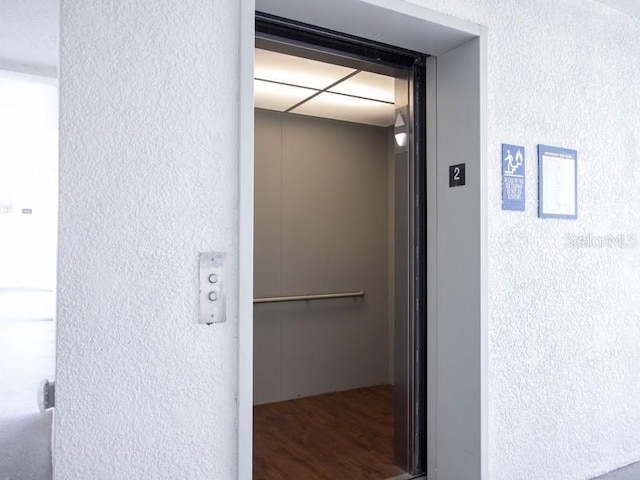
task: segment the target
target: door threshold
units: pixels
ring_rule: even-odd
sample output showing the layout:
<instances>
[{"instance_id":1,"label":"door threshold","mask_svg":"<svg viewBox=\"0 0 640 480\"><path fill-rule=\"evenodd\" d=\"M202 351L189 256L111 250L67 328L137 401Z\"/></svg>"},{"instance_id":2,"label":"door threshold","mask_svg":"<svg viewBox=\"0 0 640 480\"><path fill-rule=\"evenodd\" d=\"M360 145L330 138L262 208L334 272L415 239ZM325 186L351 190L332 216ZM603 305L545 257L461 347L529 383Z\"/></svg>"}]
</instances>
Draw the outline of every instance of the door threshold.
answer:
<instances>
[{"instance_id":1,"label":"door threshold","mask_svg":"<svg viewBox=\"0 0 640 480\"><path fill-rule=\"evenodd\" d=\"M422 475L416 476L409 474L404 474L397 476L386 479L387 480L427 480L427 479L426 475Z\"/></svg>"}]
</instances>

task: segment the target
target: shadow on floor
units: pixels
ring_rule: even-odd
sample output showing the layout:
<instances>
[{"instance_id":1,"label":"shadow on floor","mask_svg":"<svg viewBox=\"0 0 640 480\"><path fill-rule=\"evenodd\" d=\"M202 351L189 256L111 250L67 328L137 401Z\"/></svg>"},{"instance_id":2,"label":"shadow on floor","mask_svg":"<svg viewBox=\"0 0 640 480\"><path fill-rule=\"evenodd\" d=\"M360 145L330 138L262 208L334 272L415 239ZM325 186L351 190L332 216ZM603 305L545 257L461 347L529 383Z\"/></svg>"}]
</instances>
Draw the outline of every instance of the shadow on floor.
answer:
<instances>
[{"instance_id":1,"label":"shadow on floor","mask_svg":"<svg viewBox=\"0 0 640 480\"><path fill-rule=\"evenodd\" d=\"M640 462L621 468L604 475L591 480L636 480L640 479Z\"/></svg>"}]
</instances>

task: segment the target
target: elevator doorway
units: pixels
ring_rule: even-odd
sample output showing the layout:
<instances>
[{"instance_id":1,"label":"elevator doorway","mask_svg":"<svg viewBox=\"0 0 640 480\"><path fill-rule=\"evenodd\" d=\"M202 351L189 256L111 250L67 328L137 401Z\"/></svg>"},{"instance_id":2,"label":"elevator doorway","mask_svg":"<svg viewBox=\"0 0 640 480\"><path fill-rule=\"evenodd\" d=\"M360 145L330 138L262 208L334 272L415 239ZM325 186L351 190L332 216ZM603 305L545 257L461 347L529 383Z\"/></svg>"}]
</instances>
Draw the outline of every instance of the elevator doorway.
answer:
<instances>
[{"instance_id":1,"label":"elevator doorway","mask_svg":"<svg viewBox=\"0 0 640 480\"><path fill-rule=\"evenodd\" d=\"M382 45L350 39L271 17L258 17L255 68L254 367L254 479L299 478L411 478L424 472L426 462L424 444L424 347L425 343L424 298L424 167L423 114L415 105L424 80L424 56Z\"/></svg>"}]
</instances>

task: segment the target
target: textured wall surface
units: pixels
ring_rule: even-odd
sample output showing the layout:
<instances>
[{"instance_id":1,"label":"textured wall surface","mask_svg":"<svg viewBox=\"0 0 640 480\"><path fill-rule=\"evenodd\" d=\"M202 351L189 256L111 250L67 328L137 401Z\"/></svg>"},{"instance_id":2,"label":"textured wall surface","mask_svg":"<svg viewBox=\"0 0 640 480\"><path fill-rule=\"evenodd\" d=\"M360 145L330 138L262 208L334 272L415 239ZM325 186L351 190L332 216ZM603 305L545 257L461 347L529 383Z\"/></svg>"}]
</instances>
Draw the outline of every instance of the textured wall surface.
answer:
<instances>
[{"instance_id":1,"label":"textured wall surface","mask_svg":"<svg viewBox=\"0 0 640 480\"><path fill-rule=\"evenodd\" d=\"M196 253L201 250L227 250L233 278L236 257L237 165L237 3L229 0L146 2L62 1L61 90L59 377L56 459L56 478L211 478L225 480L235 478L236 317L234 284L229 287L228 323L207 328L196 325ZM488 26L489 204L490 480L580 480L640 459L640 301L640 249L636 246L603 245L594 236L636 235L640 226L638 164L640 156L640 23L587 0L467 0L411 0L417 4ZM579 150L579 218L575 221L537 219L535 146L542 143ZM527 150L527 212L500 211L500 142L523 144ZM592 245L576 249L568 243L571 234Z\"/></svg>"},{"instance_id":2,"label":"textured wall surface","mask_svg":"<svg viewBox=\"0 0 640 480\"><path fill-rule=\"evenodd\" d=\"M59 318L55 465L57 479L233 479L236 475L236 436L237 224L238 3L234 1L176 0L159 2L63 0L62 5L61 56ZM197 325L197 253L211 250L228 252L227 323L211 326Z\"/></svg>"},{"instance_id":3,"label":"textured wall surface","mask_svg":"<svg viewBox=\"0 0 640 480\"><path fill-rule=\"evenodd\" d=\"M518 0L469 1L423 0L414 3L488 26L489 349L489 388L490 480L556 480L585 479L640 459L640 297L638 293L640 274L639 224L640 174L640 24L629 17L589 1L575 0L522 2ZM537 146L538 142L578 150L579 215L577 221L537 219ZM526 146L527 212L501 212L500 146L502 142ZM626 248L615 245L620 234L626 235ZM613 238L613 245L603 246L607 241L595 237ZM572 242L591 246L573 248Z\"/></svg>"}]
</instances>

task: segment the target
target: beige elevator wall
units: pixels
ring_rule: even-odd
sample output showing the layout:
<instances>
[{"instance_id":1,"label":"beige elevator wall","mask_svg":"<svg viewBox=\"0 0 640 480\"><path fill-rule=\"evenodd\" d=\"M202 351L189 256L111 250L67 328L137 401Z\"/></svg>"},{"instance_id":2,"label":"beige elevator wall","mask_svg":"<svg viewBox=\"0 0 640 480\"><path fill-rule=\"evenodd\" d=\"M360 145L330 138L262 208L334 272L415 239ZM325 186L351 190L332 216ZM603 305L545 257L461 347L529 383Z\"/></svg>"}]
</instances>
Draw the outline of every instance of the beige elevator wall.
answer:
<instances>
[{"instance_id":1,"label":"beige elevator wall","mask_svg":"<svg viewBox=\"0 0 640 480\"><path fill-rule=\"evenodd\" d=\"M255 244L254 293L256 297L365 290L363 299L342 299L254 305L254 403L258 404L365 386L387 383L389 379L388 226L388 131L384 128L256 110L255 123Z\"/></svg>"}]
</instances>

